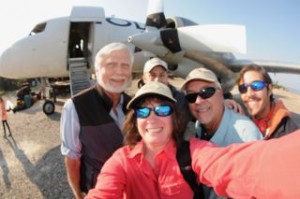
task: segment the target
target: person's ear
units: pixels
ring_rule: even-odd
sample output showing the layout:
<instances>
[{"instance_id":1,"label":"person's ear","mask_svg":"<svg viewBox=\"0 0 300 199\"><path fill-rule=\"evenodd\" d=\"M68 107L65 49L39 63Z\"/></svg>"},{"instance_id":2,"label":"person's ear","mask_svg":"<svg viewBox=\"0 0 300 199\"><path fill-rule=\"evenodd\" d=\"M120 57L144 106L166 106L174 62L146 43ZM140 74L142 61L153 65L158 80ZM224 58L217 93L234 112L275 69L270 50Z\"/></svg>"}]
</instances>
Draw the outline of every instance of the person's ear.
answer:
<instances>
[{"instance_id":1,"label":"person's ear","mask_svg":"<svg viewBox=\"0 0 300 199\"><path fill-rule=\"evenodd\" d=\"M270 96L272 94L273 90L273 85L271 84L270 83L267 87L268 92L268 96Z\"/></svg>"}]
</instances>

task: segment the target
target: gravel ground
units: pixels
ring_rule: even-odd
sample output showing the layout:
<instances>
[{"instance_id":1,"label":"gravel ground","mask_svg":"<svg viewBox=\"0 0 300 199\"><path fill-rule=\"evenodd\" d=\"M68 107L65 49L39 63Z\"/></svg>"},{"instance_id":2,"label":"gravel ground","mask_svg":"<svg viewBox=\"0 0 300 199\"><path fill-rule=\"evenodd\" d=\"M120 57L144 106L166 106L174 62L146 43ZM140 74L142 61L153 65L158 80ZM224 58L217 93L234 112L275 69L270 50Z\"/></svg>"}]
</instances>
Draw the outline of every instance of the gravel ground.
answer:
<instances>
[{"instance_id":1,"label":"gravel ground","mask_svg":"<svg viewBox=\"0 0 300 199\"><path fill-rule=\"evenodd\" d=\"M35 103L30 109L14 113L10 113L8 121L12 132L12 137L3 138L3 131L1 126L0 143L0 198L6 199L21 198L35 199L46 198L52 199L65 198L72 198L72 194L67 182L63 159L60 153L59 123L60 117L60 111L63 103L59 101L56 105L56 112L52 115L48 117L41 111L42 107L43 101Z\"/></svg>"},{"instance_id":2,"label":"gravel ground","mask_svg":"<svg viewBox=\"0 0 300 199\"><path fill-rule=\"evenodd\" d=\"M56 112L50 116L43 115L42 108L43 101L39 101L29 109L15 113L9 113L9 117L8 121L12 131L12 137L7 139L3 139L2 126L0 129L0 199L7 199L22 198L27 199L60 199L58 198L68 199L73 198L73 196L67 182L63 158L60 153L59 122L61 109L65 99L60 99L56 104ZM293 111L293 115L300 127L300 96L281 90L275 90L276 96L283 98L286 105L289 109ZM8 99L15 103L14 96L11 94L4 96L4 99ZM137 87L132 87L129 91L132 95ZM180 85L175 79L170 81L177 86ZM132 85L136 85L135 81ZM234 89L233 93L237 93Z\"/></svg>"}]
</instances>

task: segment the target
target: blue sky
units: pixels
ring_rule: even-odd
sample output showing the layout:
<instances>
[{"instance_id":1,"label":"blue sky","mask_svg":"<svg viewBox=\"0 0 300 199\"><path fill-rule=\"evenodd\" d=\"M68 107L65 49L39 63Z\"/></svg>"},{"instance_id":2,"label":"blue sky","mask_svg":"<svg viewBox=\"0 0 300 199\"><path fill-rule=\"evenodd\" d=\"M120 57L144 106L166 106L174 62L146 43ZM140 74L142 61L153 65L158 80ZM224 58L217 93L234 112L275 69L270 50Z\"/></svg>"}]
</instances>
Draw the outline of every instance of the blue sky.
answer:
<instances>
[{"instance_id":1,"label":"blue sky","mask_svg":"<svg viewBox=\"0 0 300 199\"><path fill-rule=\"evenodd\" d=\"M275 60L300 63L300 1L296 0L228 0L224 1L216 0L184 0L184 1L164 0L165 16L182 16L191 19L200 24L238 24L246 26L247 34L247 53L245 57L260 59ZM16 0L11 0L0 6L0 23L1 27L0 36L0 52L17 40L27 35L35 24L44 20L55 17L69 15L72 5L91 5L104 7L105 11L107 15L114 15L117 17L135 20L141 22L145 21L148 0L71 0L51 0L53 1L45 0L41 1L35 0L20 1Z\"/></svg>"},{"instance_id":2,"label":"blue sky","mask_svg":"<svg viewBox=\"0 0 300 199\"><path fill-rule=\"evenodd\" d=\"M247 34L247 57L262 59L269 59L283 61L300 62L300 36L300 1L294 0L228 0L224 1L210 0L191 1L187 0L185 5L179 7L174 5L170 7L165 7L166 12L170 12L174 13L178 9L182 15L193 19L200 24L206 24L210 23L214 24L221 23L240 24L246 26Z\"/></svg>"},{"instance_id":3,"label":"blue sky","mask_svg":"<svg viewBox=\"0 0 300 199\"><path fill-rule=\"evenodd\" d=\"M165 17L172 16L180 16L188 18L200 24L237 24L246 26L247 36L247 54L237 57L266 60L270 60L300 63L300 0L228 0L224 1L220 0L183 0L179 1L169 0L164 0ZM69 15L72 6L76 5L99 6L104 8L107 16L113 15L120 18L125 18L141 22L145 21L148 0L50 0L29 0L23 1L15 0L11 0L1 4L0 9L0 23L1 27L0 36L0 53L14 42L27 35L36 23L55 17Z\"/></svg>"}]
</instances>

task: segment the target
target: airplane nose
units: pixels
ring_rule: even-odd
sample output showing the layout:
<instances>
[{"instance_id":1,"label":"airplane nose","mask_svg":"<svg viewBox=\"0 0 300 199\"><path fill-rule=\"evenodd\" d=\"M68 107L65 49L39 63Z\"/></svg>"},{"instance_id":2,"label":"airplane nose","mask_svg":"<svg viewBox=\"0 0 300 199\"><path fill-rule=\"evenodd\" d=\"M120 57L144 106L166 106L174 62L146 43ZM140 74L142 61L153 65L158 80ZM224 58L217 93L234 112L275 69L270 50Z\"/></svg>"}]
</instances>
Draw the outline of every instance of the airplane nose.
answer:
<instances>
[{"instance_id":1,"label":"airplane nose","mask_svg":"<svg viewBox=\"0 0 300 199\"><path fill-rule=\"evenodd\" d=\"M0 77L15 79L16 68L15 66L18 59L18 57L14 56L12 52L11 47L7 49L2 53L2 54L0 58Z\"/></svg>"},{"instance_id":2,"label":"airplane nose","mask_svg":"<svg viewBox=\"0 0 300 199\"><path fill-rule=\"evenodd\" d=\"M7 61L6 61L9 55L9 49L5 50L2 54L0 58L0 77L9 78L9 74L7 70L8 67L6 66Z\"/></svg>"}]
</instances>

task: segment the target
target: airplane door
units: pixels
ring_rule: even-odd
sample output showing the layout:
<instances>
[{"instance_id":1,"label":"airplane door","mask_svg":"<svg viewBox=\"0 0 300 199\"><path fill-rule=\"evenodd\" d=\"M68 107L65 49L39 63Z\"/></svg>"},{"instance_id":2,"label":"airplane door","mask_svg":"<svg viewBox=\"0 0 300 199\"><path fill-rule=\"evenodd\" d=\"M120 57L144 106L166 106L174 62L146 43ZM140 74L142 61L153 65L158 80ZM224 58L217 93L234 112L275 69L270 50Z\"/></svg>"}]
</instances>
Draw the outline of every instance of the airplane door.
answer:
<instances>
[{"instance_id":1,"label":"airplane door","mask_svg":"<svg viewBox=\"0 0 300 199\"><path fill-rule=\"evenodd\" d=\"M69 58L83 58L86 60L88 68L92 65L93 58L91 57L93 53L94 43L94 27L95 23L102 23L105 19L104 9L97 7L73 7L70 18L70 24L69 39L68 52Z\"/></svg>"},{"instance_id":2,"label":"airplane door","mask_svg":"<svg viewBox=\"0 0 300 199\"><path fill-rule=\"evenodd\" d=\"M87 59L89 54L88 51L89 33L90 27L90 23L88 22L71 22L70 29L69 37L69 41L68 50L69 58L77 58L82 57Z\"/></svg>"}]
</instances>

